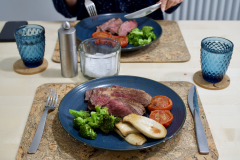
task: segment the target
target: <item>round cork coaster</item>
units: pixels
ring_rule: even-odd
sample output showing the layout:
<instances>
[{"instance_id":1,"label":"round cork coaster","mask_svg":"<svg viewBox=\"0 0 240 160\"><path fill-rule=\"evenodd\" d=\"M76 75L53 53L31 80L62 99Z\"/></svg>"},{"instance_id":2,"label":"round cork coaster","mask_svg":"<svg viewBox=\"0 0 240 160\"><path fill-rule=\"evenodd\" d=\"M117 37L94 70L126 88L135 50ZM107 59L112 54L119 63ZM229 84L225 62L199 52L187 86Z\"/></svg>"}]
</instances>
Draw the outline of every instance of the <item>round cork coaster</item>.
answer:
<instances>
[{"instance_id":1,"label":"round cork coaster","mask_svg":"<svg viewBox=\"0 0 240 160\"><path fill-rule=\"evenodd\" d=\"M225 88L229 86L230 84L230 79L225 73L225 75L222 81L217 83L211 83L204 80L202 75L202 71L201 70L197 72L196 72L193 77L193 81L198 85L201 87L212 90L220 90Z\"/></svg>"},{"instance_id":2,"label":"round cork coaster","mask_svg":"<svg viewBox=\"0 0 240 160\"><path fill-rule=\"evenodd\" d=\"M29 68L25 66L22 60L23 59L20 59L16 61L13 66L14 71L17 73L25 75L29 75L38 73L42 72L47 69L48 65L48 62L45 58L43 61L42 65L39 66L34 68Z\"/></svg>"}]
</instances>

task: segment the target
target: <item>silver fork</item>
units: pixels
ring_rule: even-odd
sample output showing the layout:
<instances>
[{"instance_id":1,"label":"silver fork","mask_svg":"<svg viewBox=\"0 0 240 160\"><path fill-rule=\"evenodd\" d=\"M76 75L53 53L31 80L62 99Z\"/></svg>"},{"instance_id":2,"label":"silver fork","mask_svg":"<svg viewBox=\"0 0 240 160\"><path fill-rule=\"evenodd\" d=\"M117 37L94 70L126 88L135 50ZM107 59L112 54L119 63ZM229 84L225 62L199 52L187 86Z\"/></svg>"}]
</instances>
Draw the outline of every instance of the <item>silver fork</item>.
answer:
<instances>
[{"instance_id":1,"label":"silver fork","mask_svg":"<svg viewBox=\"0 0 240 160\"><path fill-rule=\"evenodd\" d=\"M92 20L97 19L98 19L96 8L94 3L90 0L85 0L85 6L88 12L88 13L90 16Z\"/></svg>"},{"instance_id":2,"label":"silver fork","mask_svg":"<svg viewBox=\"0 0 240 160\"><path fill-rule=\"evenodd\" d=\"M55 109L56 105L57 105L58 97L58 88L57 90L55 89L50 89L47 101L45 107L45 111L43 113L41 118L37 129L34 137L30 147L28 151L28 153L35 153L38 147L41 140L45 124L48 111L51 110Z\"/></svg>"}]
</instances>

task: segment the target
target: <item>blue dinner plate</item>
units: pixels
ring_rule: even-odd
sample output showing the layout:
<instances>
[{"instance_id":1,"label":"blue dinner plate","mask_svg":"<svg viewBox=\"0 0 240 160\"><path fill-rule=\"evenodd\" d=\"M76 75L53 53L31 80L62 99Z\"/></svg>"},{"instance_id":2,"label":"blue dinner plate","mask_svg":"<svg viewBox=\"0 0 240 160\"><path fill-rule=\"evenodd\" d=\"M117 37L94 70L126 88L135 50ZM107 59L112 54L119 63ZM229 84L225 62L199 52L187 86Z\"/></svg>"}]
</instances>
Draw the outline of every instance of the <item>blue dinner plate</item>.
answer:
<instances>
[{"instance_id":1,"label":"blue dinner plate","mask_svg":"<svg viewBox=\"0 0 240 160\"><path fill-rule=\"evenodd\" d=\"M178 94L168 87L158 82L148 79L139 77L129 76L114 76L112 77L100 78L86 82L76 87L69 92L62 100L59 107L59 119L62 126L73 138L87 145L97 148L112 150L124 151L131 150L137 150L147 148L161 143L171 138L179 132L183 125L185 121L186 117L186 109L184 103ZM116 133L114 131L108 134L105 134L99 130L96 130L97 136L96 140L90 140L79 136L78 131L73 126L73 122L74 116L69 113L69 109L80 110L87 110L87 102L84 101L85 96L85 92L90 89L98 87L110 87L114 85L119 85L125 87L139 89L143 90L151 95L151 96L164 95L170 98L173 102L173 106L171 112L174 118L171 125L167 129L167 134L165 138L161 139L153 139L147 138L147 142L140 146L132 145L128 143ZM149 116L149 111L147 111L147 116Z\"/></svg>"},{"instance_id":2,"label":"blue dinner plate","mask_svg":"<svg viewBox=\"0 0 240 160\"><path fill-rule=\"evenodd\" d=\"M123 22L130 20L123 17L127 14L125 13L112 13L110 14L104 14L98 15L98 20L92 21L90 17L82 20L76 26L75 25L77 38L81 41L83 41L87 39L92 38L92 32L93 34L96 30L96 26L98 26L108 21L109 19L114 18L121 18ZM129 44L125 47L120 50L124 52L128 51L132 51L140 49L149 45L153 43L159 39L162 33L162 29L160 25L158 23L151 19L147 17L144 17L135 19L136 20L138 24L138 28L140 29L144 26L151 26L154 28L153 31L156 36L156 39L148 44L147 44L140 46L136 46Z\"/></svg>"}]
</instances>

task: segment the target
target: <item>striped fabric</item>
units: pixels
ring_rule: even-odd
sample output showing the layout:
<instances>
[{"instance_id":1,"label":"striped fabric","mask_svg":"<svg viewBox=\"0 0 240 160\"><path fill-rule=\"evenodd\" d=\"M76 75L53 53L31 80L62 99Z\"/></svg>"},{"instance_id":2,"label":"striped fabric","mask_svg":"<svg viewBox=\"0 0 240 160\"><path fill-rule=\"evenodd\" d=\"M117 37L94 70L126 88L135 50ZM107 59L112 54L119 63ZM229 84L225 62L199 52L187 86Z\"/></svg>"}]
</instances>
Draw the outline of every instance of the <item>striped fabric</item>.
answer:
<instances>
[{"instance_id":1,"label":"striped fabric","mask_svg":"<svg viewBox=\"0 0 240 160\"><path fill-rule=\"evenodd\" d=\"M181 6L172 14L164 14L165 19L168 20L240 20L240 0L184 0Z\"/></svg>"}]
</instances>

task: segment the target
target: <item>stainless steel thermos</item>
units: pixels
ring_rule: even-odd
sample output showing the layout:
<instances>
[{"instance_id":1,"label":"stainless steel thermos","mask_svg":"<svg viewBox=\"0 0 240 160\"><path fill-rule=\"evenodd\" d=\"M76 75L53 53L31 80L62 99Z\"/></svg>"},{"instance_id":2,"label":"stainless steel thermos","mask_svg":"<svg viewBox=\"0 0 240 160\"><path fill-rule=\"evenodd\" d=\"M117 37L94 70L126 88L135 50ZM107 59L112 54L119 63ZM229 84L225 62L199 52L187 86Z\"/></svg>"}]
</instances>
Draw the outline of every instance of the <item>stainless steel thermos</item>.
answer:
<instances>
[{"instance_id":1,"label":"stainless steel thermos","mask_svg":"<svg viewBox=\"0 0 240 160\"><path fill-rule=\"evenodd\" d=\"M62 23L62 29L61 27L58 31L59 47L61 66L61 73L63 77L69 78L74 77L78 75L78 64L77 55L76 36L76 29L73 27L71 27L69 22L66 21Z\"/></svg>"}]
</instances>

